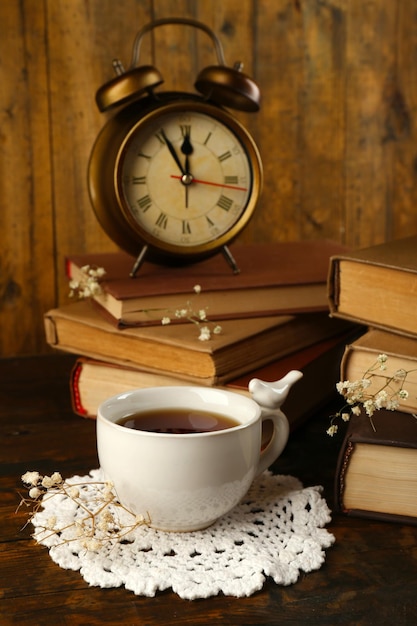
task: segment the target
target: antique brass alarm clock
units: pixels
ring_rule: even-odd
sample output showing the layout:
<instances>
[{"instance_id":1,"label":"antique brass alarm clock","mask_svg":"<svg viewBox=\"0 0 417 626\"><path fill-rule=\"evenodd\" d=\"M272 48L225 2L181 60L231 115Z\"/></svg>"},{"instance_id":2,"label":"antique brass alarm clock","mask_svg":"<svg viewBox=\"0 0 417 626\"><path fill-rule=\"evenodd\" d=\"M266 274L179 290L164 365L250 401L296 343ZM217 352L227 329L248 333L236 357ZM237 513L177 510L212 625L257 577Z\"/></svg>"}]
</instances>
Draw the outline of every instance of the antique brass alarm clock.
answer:
<instances>
[{"instance_id":1,"label":"antique brass alarm clock","mask_svg":"<svg viewBox=\"0 0 417 626\"><path fill-rule=\"evenodd\" d=\"M93 147L88 167L88 183L91 202L97 218L104 230L117 245L138 259L130 272L133 277L144 258L159 263L181 263L194 262L222 251L235 272L239 270L227 246L244 228L253 214L262 187L262 166L259 151L249 133L224 107L248 111L259 111L259 89L253 81L241 72L239 67L226 68L221 43L208 27L192 19L173 18L152 21L139 32L134 43L131 67L126 72L118 60L113 62L117 76L97 90L96 99L100 112L122 107L104 126ZM155 89L164 82L160 74L153 66L137 66L142 36L152 29L167 24L183 24L201 29L213 39L219 64L202 69L194 85L201 95L178 92L159 92Z\"/></svg>"}]
</instances>

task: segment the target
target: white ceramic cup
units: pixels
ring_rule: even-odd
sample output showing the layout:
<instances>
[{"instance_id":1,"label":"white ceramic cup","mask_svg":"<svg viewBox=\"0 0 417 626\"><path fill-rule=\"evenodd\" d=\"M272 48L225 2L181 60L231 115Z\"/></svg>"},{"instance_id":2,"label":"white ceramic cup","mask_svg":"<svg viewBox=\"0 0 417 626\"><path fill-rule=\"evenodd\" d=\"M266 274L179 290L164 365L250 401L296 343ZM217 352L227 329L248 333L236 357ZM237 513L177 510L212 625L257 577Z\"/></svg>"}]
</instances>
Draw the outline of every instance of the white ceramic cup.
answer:
<instances>
[{"instance_id":1,"label":"white ceramic cup","mask_svg":"<svg viewBox=\"0 0 417 626\"><path fill-rule=\"evenodd\" d=\"M287 419L280 409L265 411L251 398L235 392L209 387L187 386L173 386L139 389L117 395L105 401L99 408L97 418L97 447L100 464L107 478L112 481L118 498L122 504L134 513L149 516L151 527L168 531L193 531L207 527L234 507L247 492L254 478L273 463L286 445L289 431ZM138 412L165 408L177 408L202 409L233 418L239 425L227 429L202 433L176 434L157 433L131 429L117 423L121 419ZM266 420L273 422L273 434L265 448L261 452L262 424Z\"/></svg>"}]
</instances>

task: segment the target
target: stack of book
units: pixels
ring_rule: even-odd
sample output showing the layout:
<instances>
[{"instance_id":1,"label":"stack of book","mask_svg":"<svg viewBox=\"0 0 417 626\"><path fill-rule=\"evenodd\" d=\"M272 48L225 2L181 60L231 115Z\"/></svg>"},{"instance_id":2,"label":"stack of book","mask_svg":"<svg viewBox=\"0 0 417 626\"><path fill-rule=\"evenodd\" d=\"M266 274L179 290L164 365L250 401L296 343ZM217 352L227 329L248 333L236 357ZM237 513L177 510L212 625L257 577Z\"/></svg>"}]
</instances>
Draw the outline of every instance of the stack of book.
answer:
<instances>
[{"instance_id":1,"label":"stack of book","mask_svg":"<svg viewBox=\"0 0 417 626\"><path fill-rule=\"evenodd\" d=\"M373 424L365 413L351 418L339 459L335 482L336 500L340 508L348 514L417 523L417 235L356 251L335 255L331 260L328 287L331 314L335 317L363 324L367 331L346 347L341 362L341 380L358 381L381 354L387 355L386 370L373 377L368 391L370 395L399 370L408 372L403 387L408 391L408 398L398 397L399 405L396 411L379 410L373 415Z\"/></svg>"},{"instance_id":2,"label":"stack of book","mask_svg":"<svg viewBox=\"0 0 417 626\"><path fill-rule=\"evenodd\" d=\"M145 263L134 279L128 276L135 260L124 253L72 255L65 261L68 279L79 280L86 265L105 268L106 274L100 283L101 291L88 300L82 300L51 310L45 314L46 339L51 346L78 356L71 380L71 392L75 412L86 417L95 417L100 403L110 396L128 389L148 386L190 384L226 386L246 394L248 380L255 376L275 381L292 369L300 369L305 374L285 404L292 427L329 399L338 378L338 365L345 345L357 329L357 324L330 318L327 299L327 279L330 257L346 249L327 240L291 243L238 245L233 252L240 268L240 274L233 274L221 255L187 266L163 267ZM199 341L197 327L174 314L184 307L205 310L210 323L221 324L222 333L213 335L209 341ZM164 326L160 320L170 316L173 322ZM201 294L192 294L196 284L201 285Z\"/></svg>"}]
</instances>

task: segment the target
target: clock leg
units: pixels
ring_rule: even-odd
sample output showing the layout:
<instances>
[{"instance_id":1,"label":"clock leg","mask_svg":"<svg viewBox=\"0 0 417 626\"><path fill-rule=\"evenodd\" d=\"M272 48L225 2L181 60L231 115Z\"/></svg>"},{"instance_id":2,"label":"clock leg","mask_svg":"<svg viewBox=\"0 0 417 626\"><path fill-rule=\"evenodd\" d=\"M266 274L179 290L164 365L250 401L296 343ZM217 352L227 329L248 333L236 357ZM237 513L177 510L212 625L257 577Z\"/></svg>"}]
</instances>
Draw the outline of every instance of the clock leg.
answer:
<instances>
[{"instance_id":1,"label":"clock leg","mask_svg":"<svg viewBox=\"0 0 417 626\"><path fill-rule=\"evenodd\" d=\"M234 274L239 274L240 270L232 254L227 246L225 244L222 249L223 255L225 256L226 260L232 269Z\"/></svg>"},{"instance_id":2,"label":"clock leg","mask_svg":"<svg viewBox=\"0 0 417 626\"><path fill-rule=\"evenodd\" d=\"M148 249L148 246L145 245L141 250L134 264L130 273L130 278L134 278L144 259Z\"/></svg>"}]
</instances>

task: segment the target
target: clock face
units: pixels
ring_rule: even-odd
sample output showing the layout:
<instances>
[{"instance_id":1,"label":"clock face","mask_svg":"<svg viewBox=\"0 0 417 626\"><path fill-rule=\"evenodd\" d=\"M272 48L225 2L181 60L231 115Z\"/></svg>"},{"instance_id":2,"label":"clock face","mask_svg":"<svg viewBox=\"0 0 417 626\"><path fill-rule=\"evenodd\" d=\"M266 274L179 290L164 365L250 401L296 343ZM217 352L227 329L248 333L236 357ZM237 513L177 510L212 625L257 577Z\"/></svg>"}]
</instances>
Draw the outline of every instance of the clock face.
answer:
<instances>
[{"instance_id":1,"label":"clock face","mask_svg":"<svg viewBox=\"0 0 417 626\"><path fill-rule=\"evenodd\" d=\"M197 253L217 248L235 236L247 222L253 213L260 188L261 168L257 150L251 138L237 121L222 109L198 102L175 102L160 107L141 118L130 130L120 148L115 165L115 185L117 200L130 226L145 242L168 252L179 253Z\"/></svg>"}]
</instances>

